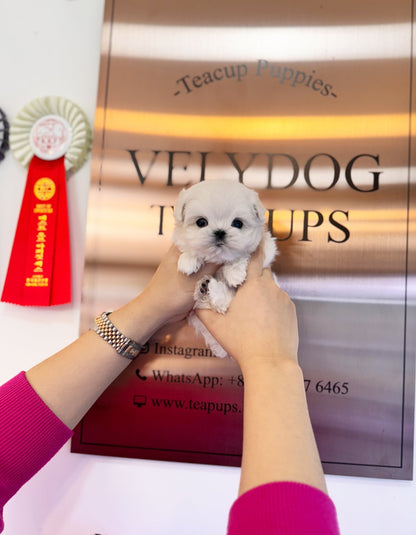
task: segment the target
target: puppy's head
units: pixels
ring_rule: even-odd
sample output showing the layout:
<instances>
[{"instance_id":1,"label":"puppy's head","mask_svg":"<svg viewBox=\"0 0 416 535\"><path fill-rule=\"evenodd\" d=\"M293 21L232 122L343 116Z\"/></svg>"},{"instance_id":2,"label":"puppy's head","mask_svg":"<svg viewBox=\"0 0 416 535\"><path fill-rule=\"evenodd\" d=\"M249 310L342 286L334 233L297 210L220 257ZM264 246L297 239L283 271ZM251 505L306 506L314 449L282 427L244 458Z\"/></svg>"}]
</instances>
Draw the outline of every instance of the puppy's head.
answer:
<instances>
[{"instance_id":1,"label":"puppy's head","mask_svg":"<svg viewBox=\"0 0 416 535\"><path fill-rule=\"evenodd\" d=\"M174 213L175 225L173 241L182 252L192 253L207 262L219 263L230 262L254 252L260 242L265 221L265 210L256 192L239 183L225 180L212 180L201 182L180 192Z\"/></svg>"}]
</instances>

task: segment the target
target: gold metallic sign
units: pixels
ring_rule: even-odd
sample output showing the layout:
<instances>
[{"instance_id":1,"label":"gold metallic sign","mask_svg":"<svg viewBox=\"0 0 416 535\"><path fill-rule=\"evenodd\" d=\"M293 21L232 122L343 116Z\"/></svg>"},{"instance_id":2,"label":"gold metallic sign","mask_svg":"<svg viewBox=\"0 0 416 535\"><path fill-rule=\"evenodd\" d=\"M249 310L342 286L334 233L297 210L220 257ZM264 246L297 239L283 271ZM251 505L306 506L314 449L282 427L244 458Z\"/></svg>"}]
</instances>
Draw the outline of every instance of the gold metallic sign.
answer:
<instances>
[{"instance_id":1,"label":"gold metallic sign","mask_svg":"<svg viewBox=\"0 0 416 535\"><path fill-rule=\"evenodd\" d=\"M86 260L81 330L90 328L97 313L118 307L144 288L168 247L173 226L172 210L179 192L186 185L219 178L240 181L257 190L267 210L269 228L277 238L280 252L275 268L282 286L296 301L300 331L300 357L313 424L326 473L407 479L412 477L415 327L414 322L414 183L412 122L413 30L413 1L404 0L361 3L357 0L326 2L311 0L242 2L217 0L204 3L161 0L108 0L106 5L87 232ZM77 452L238 466L241 455L243 377L232 359L216 359L184 322L158 333L149 343L149 352L135 361L98 401L77 429L72 448Z\"/></svg>"}]
</instances>

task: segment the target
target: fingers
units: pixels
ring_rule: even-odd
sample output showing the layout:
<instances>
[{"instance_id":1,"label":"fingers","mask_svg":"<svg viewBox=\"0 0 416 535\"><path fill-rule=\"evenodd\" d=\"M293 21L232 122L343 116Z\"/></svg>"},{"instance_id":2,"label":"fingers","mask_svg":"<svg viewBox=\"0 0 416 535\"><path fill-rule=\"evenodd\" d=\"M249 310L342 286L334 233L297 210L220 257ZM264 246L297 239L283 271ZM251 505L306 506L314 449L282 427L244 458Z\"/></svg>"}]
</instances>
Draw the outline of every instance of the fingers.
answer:
<instances>
[{"instance_id":1,"label":"fingers","mask_svg":"<svg viewBox=\"0 0 416 535\"><path fill-rule=\"evenodd\" d=\"M260 245L255 252L251 256L249 263L247 267L247 280L249 280L261 276L263 270L264 254L262 249Z\"/></svg>"},{"instance_id":2,"label":"fingers","mask_svg":"<svg viewBox=\"0 0 416 535\"><path fill-rule=\"evenodd\" d=\"M264 262L265 254L264 256L263 244L261 243L251 257L247 267L247 274L246 279L248 280L253 279L264 276L264 277L270 279L274 279L270 267L264 268Z\"/></svg>"},{"instance_id":3,"label":"fingers","mask_svg":"<svg viewBox=\"0 0 416 535\"><path fill-rule=\"evenodd\" d=\"M220 266L216 264L209 263L205 263L198 271L195 275L199 278L203 275L214 275Z\"/></svg>"},{"instance_id":4,"label":"fingers","mask_svg":"<svg viewBox=\"0 0 416 535\"><path fill-rule=\"evenodd\" d=\"M210 319L212 321L219 314L211 309L196 309L195 312L197 317L205 324L210 323Z\"/></svg>"},{"instance_id":5,"label":"fingers","mask_svg":"<svg viewBox=\"0 0 416 535\"><path fill-rule=\"evenodd\" d=\"M171 244L169 248L165 254L163 260L162 258L162 262L167 261L170 265L171 261L173 263L177 263L180 253L179 249L173 244Z\"/></svg>"},{"instance_id":6,"label":"fingers","mask_svg":"<svg viewBox=\"0 0 416 535\"><path fill-rule=\"evenodd\" d=\"M217 331L219 326L221 331L221 324L225 325L224 324L225 319L225 315L219 313L211 309L196 309L195 312L196 315L199 319L205 326L215 339L217 336Z\"/></svg>"}]
</instances>

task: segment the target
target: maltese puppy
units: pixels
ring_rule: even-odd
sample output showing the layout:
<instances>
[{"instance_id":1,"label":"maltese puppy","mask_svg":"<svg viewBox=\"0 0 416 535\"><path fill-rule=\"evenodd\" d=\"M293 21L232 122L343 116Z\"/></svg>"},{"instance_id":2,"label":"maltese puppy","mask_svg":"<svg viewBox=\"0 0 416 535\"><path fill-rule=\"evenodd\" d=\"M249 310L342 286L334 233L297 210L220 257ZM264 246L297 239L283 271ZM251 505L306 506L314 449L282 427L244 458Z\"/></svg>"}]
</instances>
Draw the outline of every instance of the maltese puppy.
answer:
<instances>
[{"instance_id":1,"label":"maltese puppy","mask_svg":"<svg viewBox=\"0 0 416 535\"><path fill-rule=\"evenodd\" d=\"M187 275L197 272L205 262L221 265L214 276L206 276L197 283L194 294L195 303L194 308L211 308L221 313L225 313L239 285L243 283L246 277L247 266L251 255L261 243L264 251L264 267L270 266L277 253L275 241L265 227L265 210L256 192L240 183L224 180L211 180L198 183L180 192L174 213L175 226L172 240L181 252L178 262L178 270ZM203 335L208 346L216 356L223 357L228 355L193 312L188 317L189 323Z\"/></svg>"}]
</instances>

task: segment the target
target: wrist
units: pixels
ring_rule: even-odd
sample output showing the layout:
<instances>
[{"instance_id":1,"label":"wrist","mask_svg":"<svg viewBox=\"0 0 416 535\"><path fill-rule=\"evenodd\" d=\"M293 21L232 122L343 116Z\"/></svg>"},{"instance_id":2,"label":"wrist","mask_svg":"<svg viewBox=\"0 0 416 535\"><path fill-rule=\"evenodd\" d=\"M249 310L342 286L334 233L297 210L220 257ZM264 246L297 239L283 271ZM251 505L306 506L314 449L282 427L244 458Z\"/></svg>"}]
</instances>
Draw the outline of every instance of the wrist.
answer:
<instances>
[{"instance_id":1,"label":"wrist","mask_svg":"<svg viewBox=\"0 0 416 535\"><path fill-rule=\"evenodd\" d=\"M164 321L160 307L147 300L145 295L141 294L125 305L111 313L110 318L115 327L127 337L142 345L146 343L156 331L164 325Z\"/></svg>"},{"instance_id":2,"label":"wrist","mask_svg":"<svg viewBox=\"0 0 416 535\"><path fill-rule=\"evenodd\" d=\"M303 371L295 358L270 355L270 357L256 360L252 355L251 359L246 361L245 365L240 366L246 384L251 382L255 385L261 384L265 381L278 381L282 379L286 380L303 381Z\"/></svg>"}]
</instances>

